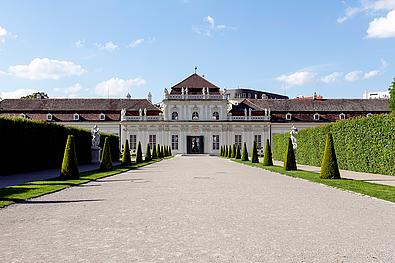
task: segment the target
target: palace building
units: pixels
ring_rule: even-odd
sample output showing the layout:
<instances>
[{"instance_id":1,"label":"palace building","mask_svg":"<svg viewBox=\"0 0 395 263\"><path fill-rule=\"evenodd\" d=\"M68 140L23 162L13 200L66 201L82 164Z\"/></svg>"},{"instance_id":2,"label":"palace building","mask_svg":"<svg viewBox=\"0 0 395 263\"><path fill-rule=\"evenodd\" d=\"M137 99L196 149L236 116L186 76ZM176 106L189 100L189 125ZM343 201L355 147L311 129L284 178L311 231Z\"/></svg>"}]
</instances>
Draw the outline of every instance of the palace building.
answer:
<instances>
[{"instance_id":1,"label":"palace building","mask_svg":"<svg viewBox=\"0 0 395 263\"><path fill-rule=\"evenodd\" d=\"M148 143L152 147L157 144L171 146L173 154L218 154L221 145L241 144L245 142L250 147L255 140L259 149L263 147L265 139L271 139L272 134L288 132L293 124L299 129L313 127L327 123L362 116L367 116L389 112L388 99L327 99L317 96L290 99L286 96L260 91L245 89L223 90L196 73L168 89L164 89L164 100L156 105L152 103L152 95L148 95L147 99L133 99L129 97L125 99L6 99L0 102L0 116L18 116L35 120L39 120L90 129L96 124L102 132L108 132L119 135L122 143L129 140L131 150L135 150L140 140L144 149Z\"/></svg>"}]
</instances>

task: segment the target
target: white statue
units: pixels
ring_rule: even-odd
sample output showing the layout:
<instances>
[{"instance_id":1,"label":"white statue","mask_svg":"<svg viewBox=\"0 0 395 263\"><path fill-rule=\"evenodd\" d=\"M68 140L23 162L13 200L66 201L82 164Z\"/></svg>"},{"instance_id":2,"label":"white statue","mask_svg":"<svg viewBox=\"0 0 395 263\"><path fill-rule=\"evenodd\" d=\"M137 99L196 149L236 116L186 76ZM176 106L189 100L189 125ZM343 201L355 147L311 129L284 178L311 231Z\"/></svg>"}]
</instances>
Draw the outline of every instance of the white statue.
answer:
<instances>
[{"instance_id":1,"label":"white statue","mask_svg":"<svg viewBox=\"0 0 395 263\"><path fill-rule=\"evenodd\" d=\"M139 108L139 115L141 118L142 114L142 110L143 109Z\"/></svg>"},{"instance_id":2,"label":"white statue","mask_svg":"<svg viewBox=\"0 0 395 263\"><path fill-rule=\"evenodd\" d=\"M121 120L124 120L126 115L126 108L122 108L121 111Z\"/></svg>"},{"instance_id":3,"label":"white statue","mask_svg":"<svg viewBox=\"0 0 395 263\"><path fill-rule=\"evenodd\" d=\"M91 148L98 149L99 147L100 141L100 137L99 130L100 130L97 125L94 125L92 129L91 130L92 139Z\"/></svg>"},{"instance_id":4,"label":"white statue","mask_svg":"<svg viewBox=\"0 0 395 263\"><path fill-rule=\"evenodd\" d=\"M247 108L245 108L244 111L244 116L247 116Z\"/></svg>"},{"instance_id":5,"label":"white statue","mask_svg":"<svg viewBox=\"0 0 395 263\"><path fill-rule=\"evenodd\" d=\"M144 108L144 116L147 116L147 110L148 109Z\"/></svg>"},{"instance_id":6,"label":"white statue","mask_svg":"<svg viewBox=\"0 0 395 263\"><path fill-rule=\"evenodd\" d=\"M188 95L188 88L185 88L185 94Z\"/></svg>"},{"instance_id":7,"label":"white statue","mask_svg":"<svg viewBox=\"0 0 395 263\"><path fill-rule=\"evenodd\" d=\"M205 95L206 94L205 89L203 86L202 90L202 94Z\"/></svg>"},{"instance_id":8,"label":"white statue","mask_svg":"<svg viewBox=\"0 0 395 263\"><path fill-rule=\"evenodd\" d=\"M292 125L290 133L291 137L291 140L293 145L293 149L296 150L297 146L297 142L296 135L298 133L298 129L293 125Z\"/></svg>"},{"instance_id":9,"label":"white statue","mask_svg":"<svg viewBox=\"0 0 395 263\"><path fill-rule=\"evenodd\" d=\"M183 96L185 93L185 91L183 87L182 86L181 93Z\"/></svg>"}]
</instances>

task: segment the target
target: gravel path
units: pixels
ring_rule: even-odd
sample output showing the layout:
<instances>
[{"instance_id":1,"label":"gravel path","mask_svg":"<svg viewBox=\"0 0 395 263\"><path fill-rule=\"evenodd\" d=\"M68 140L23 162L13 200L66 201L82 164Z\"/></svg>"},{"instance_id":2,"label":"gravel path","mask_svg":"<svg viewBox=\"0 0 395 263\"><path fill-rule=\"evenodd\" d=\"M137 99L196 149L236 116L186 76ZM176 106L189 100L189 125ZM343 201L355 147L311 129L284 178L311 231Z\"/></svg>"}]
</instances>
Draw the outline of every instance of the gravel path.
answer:
<instances>
[{"instance_id":1,"label":"gravel path","mask_svg":"<svg viewBox=\"0 0 395 263\"><path fill-rule=\"evenodd\" d=\"M185 156L163 161L143 168L90 183L0 209L0 262L395 262L395 204L258 169L215 157L191 157Z\"/></svg>"}]
</instances>

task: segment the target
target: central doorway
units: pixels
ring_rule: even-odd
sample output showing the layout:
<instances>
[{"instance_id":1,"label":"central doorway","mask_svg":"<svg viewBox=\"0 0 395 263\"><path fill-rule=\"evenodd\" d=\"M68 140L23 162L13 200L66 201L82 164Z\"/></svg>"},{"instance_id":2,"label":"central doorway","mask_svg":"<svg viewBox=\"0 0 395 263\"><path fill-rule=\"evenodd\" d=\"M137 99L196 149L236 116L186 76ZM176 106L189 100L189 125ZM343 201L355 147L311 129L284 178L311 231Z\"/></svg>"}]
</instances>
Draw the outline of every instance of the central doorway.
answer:
<instances>
[{"instance_id":1,"label":"central doorway","mask_svg":"<svg viewBox=\"0 0 395 263\"><path fill-rule=\"evenodd\" d=\"M202 136L187 136L187 153L190 154L203 154L204 152L204 137Z\"/></svg>"}]
</instances>

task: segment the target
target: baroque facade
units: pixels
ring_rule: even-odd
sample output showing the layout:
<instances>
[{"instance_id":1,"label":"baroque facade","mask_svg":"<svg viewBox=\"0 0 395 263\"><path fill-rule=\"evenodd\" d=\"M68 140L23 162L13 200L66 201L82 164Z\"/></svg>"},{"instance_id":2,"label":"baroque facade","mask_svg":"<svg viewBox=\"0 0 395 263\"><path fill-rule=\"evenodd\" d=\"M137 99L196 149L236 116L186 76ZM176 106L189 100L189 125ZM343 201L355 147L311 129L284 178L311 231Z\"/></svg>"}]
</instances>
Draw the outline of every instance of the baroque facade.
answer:
<instances>
[{"instance_id":1,"label":"baroque facade","mask_svg":"<svg viewBox=\"0 0 395 263\"><path fill-rule=\"evenodd\" d=\"M223 90L195 73L164 92L164 100L159 104L154 106L150 95L145 99L66 99L38 99L34 100L18 99L7 99L0 102L0 116L16 116L90 129L94 125L98 125L102 132L109 132L119 135L122 143L128 140L131 149L135 150L140 140L144 149L148 143L152 147L157 144L171 146L173 154L198 154L202 153L217 154L221 145L241 144L245 142L249 148L255 140L259 148L263 148L266 139L271 139L272 134L288 132L293 124L299 129L314 127L322 124L359 116L366 116L388 112L388 100L382 99L367 100L357 99L323 99L319 97L292 99L281 95L265 92L244 89L230 90Z\"/></svg>"}]
</instances>

